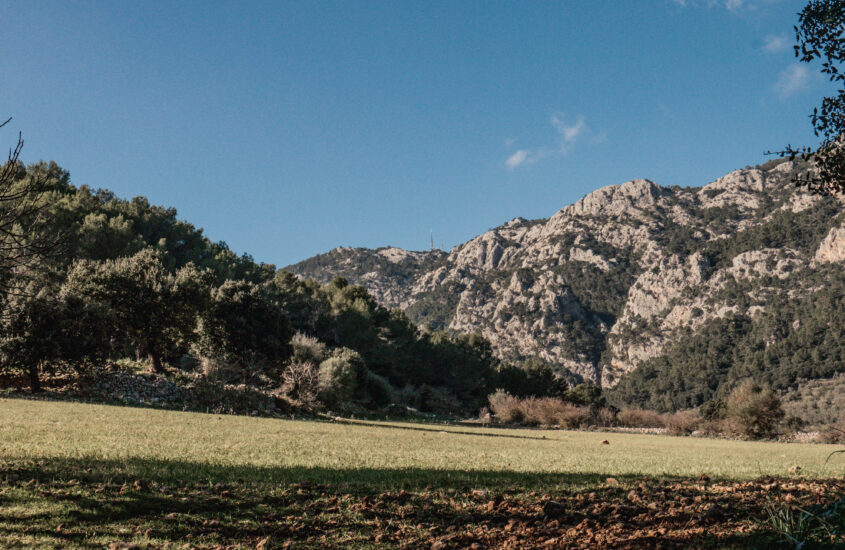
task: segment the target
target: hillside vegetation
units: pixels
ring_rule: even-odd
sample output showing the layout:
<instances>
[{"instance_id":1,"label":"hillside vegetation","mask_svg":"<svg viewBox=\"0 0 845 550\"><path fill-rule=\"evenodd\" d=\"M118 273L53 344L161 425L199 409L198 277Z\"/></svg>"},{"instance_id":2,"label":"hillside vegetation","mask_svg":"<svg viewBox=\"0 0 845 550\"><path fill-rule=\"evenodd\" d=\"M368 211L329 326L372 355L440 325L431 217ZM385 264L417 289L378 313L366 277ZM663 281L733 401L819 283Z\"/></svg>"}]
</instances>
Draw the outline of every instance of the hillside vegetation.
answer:
<instances>
[{"instance_id":1,"label":"hillside vegetation","mask_svg":"<svg viewBox=\"0 0 845 550\"><path fill-rule=\"evenodd\" d=\"M545 220L516 219L454 248L446 257L440 251L408 253L397 249L366 251L335 250L286 269L327 280L338 274L366 287L379 302L399 305L416 324L480 333L491 342L494 356L516 363L535 356L551 365L559 376L571 381L588 381L602 386L614 404L670 411L699 406L722 398L748 377L787 393L803 380L824 379L843 372L843 263L845 257L842 203L833 198L816 196L794 186L792 179L808 168L799 162L777 161L736 171L702 187L664 187L644 179L601 188ZM414 263L403 260L392 267L403 254L413 254ZM366 270L354 271L352 265L367 265Z\"/></svg>"},{"instance_id":2,"label":"hillside vegetation","mask_svg":"<svg viewBox=\"0 0 845 550\"><path fill-rule=\"evenodd\" d=\"M12 171L19 186L34 178L47 181L47 192L37 199L42 203L40 230L61 237L60 249L35 267L0 273L9 283L0 299L0 383L6 387L41 391L42 386L108 399L154 402L172 407L243 412L284 412L328 407L336 411L382 410L394 404L400 414L408 407L430 413L466 414L477 410L495 388L504 387L516 393L542 390L553 377L548 367L534 362L531 370L504 363L492 355L489 342L477 334L420 330L400 310L381 307L365 289L338 277L324 285L232 253L224 242L213 243L192 225L177 218L176 210L154 206L142 197L124 201L108 191L73 186L69 174L52 162L26 167L17 163ZM146 369L167 380L139 376Z\"/></svg>"}]
</instances>

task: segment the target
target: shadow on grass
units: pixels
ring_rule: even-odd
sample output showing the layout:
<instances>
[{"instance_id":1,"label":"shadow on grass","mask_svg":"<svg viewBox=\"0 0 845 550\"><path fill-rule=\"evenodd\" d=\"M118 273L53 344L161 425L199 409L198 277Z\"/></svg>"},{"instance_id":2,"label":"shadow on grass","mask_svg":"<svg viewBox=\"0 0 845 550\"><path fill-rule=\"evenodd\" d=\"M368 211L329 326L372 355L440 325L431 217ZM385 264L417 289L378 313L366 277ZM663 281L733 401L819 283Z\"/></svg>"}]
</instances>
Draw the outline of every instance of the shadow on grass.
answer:
<instances>
[{"instance_id":1,"label":"shadow on grass","mask_svg":"<svg viewBox=\"0 0 845 550\"><path fill-rule=\"evenodd\" d=\"M506 434L471 431L445 430L446 427L463 426L470 426L467 424L456 423L436 424L429 425L432 427L423 427L427 425L416 425L404 424L399 420L394 421L390 420L386 420L382 422L374 422L357 420L335 419L334 423L346 425L405 430L423 432L445 434L464 435L488 438L499 438L533 440L549 440L544 436L537 436ZM515 429L509 426L504 426L500 428ZM475 426L480 429L487 428L484 426Z\"/></svg>"},{"instance_id":2,"label":"shadow on grass","mask_svg":"<svg viewBox=\"0 0 845 550\"><path fill-rule=\"evenodd\" d=\"M430 548L432 533L471 533L483 524L489 537L485 547L496 547L514 534L507 525L518 525L524 543L516 547L535 547L546 537L557 536L589 520L594 530L606 529L625 520L643 531L669 520L650 517L645 504L635 506L625 500L629 490L644 481L642 476L617 476L617 481L609 484L602 473L556 474L523 472L413 469L331 469L315 467L246 467L147 459L47 458L10 460L0 464L0 546L103 548L108 541L124 540L155 547L172 543L188 543L194 547L255 548L266 536L276 541L263 547L269 549L290 540L293 548L365 547L370 548ZM747 533L715 536L706 530L687 539L671 539L647 533L633 542L602 546L609 548L751 548L760 540ZM566 511L551 523L544 504L550 497L565 503ZM582 499L596 503L613 503L623 518L596 513ZM656 487L681 481L678 477L646 481ZM469 539L456 539L445 548L469 547ZM761 507L736 512L750 517L761 515ZM31 536L42 544L14 544ZM691 518L677 517L680 526Z\"/></svg>"},{"instance_id":3,"label":"shadow on grass","mask_svg":"<svg viewBox=\"0 0 845 550\"><path fill-rule=\"evenodd\" d=\"M0 461L0 469L7 479L42 482L77 480L91 482L131 483L138 479L165 484L187 484L244 483L266 486L284 486L297 483L330 484L338 489L352 492L382 490L415 490L435 488L491 488L516 491L562 490L587 488L603 483L608 475L601 473L569 473L523 472L504 470L434 469L416 468L351 468L345 469L299 466L288 467L278 466L267 467L243 465L223 465L211 463L143 458L110 459L90 458L54 458L39 459L15 459L4 464ZM614 476L622 483L640 480L642 475Z\"/></svg>"}]
</instances>

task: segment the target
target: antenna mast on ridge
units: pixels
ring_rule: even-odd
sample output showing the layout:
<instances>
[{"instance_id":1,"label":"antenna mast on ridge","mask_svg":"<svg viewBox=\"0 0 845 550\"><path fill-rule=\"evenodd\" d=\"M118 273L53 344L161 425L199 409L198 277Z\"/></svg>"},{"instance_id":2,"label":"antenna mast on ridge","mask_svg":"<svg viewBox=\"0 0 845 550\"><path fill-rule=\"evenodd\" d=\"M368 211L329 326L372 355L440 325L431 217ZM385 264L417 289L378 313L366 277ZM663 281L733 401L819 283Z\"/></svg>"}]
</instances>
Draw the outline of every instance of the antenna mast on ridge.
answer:
<instances>
[{"instance_id":1,"label":"antenna mast on ridge","mask_svg":"<svg viewBox=\"0 0 845 550\"><path fill-rule=\"evenodd\" d=\"M435 250L434 249L433 230L434 229L430 229L430 233L431 251Z\"/></svg>"}]
</instances>

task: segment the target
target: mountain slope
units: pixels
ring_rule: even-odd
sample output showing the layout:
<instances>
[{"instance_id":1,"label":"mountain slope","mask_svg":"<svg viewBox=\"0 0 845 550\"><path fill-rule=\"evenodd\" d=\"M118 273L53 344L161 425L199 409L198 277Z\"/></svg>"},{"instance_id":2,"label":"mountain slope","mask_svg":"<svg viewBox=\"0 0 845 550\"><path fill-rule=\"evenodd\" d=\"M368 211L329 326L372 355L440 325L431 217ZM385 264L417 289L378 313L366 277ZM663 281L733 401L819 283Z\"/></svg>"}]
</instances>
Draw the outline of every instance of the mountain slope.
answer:
<instances>
[{"instance_id":1,"label":"mountain slope","mask_svg":"<svg viewBox=\"0 0 845 550\"><path fill-rule=\"evenodd\" d=\"M366 287L383 305L402 308L417 324L466 332L477 331L490 339L497 355L511 360L537 356L555 365L562 374L612 387L647 366L655 377L667 370L653 364L696 335L736 317L749 324L748 334L766 335L763 325L787 310L792 311L832 285L845 294L845 282L838 277L845 259L845 234L841 204L833 199L809 195L790 184L792 172L802 168L785 161L774 161L763 166L736 171L700 188L663 187L648 180L635 180L597 190L545 220L515 219L449 251L408 252L397 249L337 249L285 269L324 281L340 275ZM712 389L689 399L699 402L712 396L720 384ZM802 370L791 378L808 377Z\"/></svg>"}]
</instances>

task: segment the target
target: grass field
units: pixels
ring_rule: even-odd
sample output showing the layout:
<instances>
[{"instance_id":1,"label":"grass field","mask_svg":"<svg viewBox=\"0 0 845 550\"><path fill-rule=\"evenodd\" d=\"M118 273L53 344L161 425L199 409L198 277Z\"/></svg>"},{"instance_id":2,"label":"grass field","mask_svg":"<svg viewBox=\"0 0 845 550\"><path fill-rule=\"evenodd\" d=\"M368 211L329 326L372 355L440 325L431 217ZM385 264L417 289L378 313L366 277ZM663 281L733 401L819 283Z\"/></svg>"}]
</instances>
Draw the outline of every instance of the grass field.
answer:
<instances>
[{"instance_id":1,"label":"grass field","mask_svg":"<svg viewBox=\"0 0 845 550\"><path fill-rule=\"evenodd\" d=\"M587 540L604 547L714 547L750 544L766 504L780 501L829 499L842 492L843 459L836 457L825 467L825 458L837 447L611 433L502 429L386 422L318 422L213 415L82 404L0 399L0 547L106 547L123 542L143 548L402 547L532 547L577 547ZM600 544L589 537L601 530L617 534ZM615 508L596 512L594 508L605 504ZM801 477L789 476L797 465Z\"/></svg>"}]
</instances>

